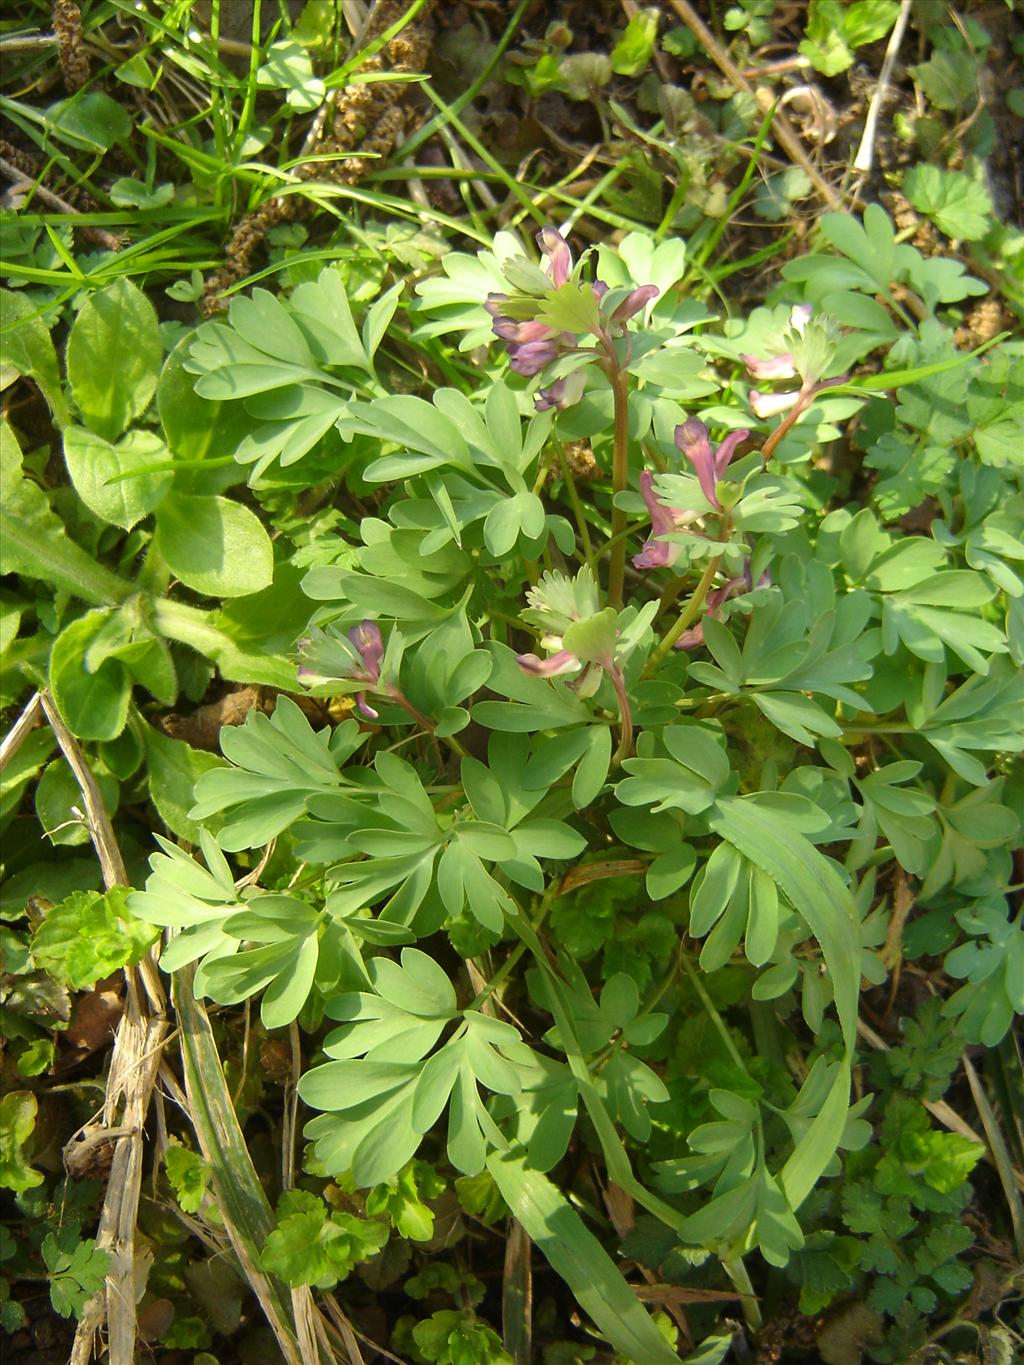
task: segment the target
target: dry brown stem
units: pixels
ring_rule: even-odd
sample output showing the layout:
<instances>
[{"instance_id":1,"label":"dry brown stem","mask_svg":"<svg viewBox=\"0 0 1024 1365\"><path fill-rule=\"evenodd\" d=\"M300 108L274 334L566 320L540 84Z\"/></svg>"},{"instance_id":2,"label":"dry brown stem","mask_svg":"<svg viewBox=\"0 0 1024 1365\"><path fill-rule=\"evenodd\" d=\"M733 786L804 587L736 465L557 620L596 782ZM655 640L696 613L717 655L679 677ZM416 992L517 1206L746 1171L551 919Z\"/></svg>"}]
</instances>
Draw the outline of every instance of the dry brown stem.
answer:
<instances>
[{"instance_id":1,"label":"dry brown stem","mask_svg":"<svg viewBox=\"0 0 1024 1365\"><path fill-rule=\"evenodd\" d=\"M5 769L29 734L43 723L45 718L43 713L41 697L37 691L29 700L11 729L0 744L0 774Z\"/></svg>"},{"instance_id":2,"label":"dry brown stem","mask_svg":"<svg viewBox=\"0 0 1024 1365\"><path fill-rule=\"evenodd\" d=\"M293 176L306 181L319 178L342 185L358 185L375 158L387 157L407 129L413 114L410 100L416 89L403 83L382 81L352 83L332 96L313 120L302 155L316 153L317 159L294 167ZM228 247L225 265L208 278L201 303L208 317L224 306L219 296L251 271L253 256L272 227L309 214L314 206L310 200L294 193L273 197L239 222ZM370 72L388 70L398 73L422 72L426 64L432 33L429 2L416 18L381 50L367 57L360 69ZM404 9L398 0L377 0L360 29L359 46L370 42L403 16ZM318 159L359 150L358 154L331 161Z\"/></svg>"},{"instance_id":3,"label":"dry brown stem","mask_svg":"<svg viewBox=\"0 0 1024 1365\"><path fill-rule=\"evenodd\" d=\"M54 32L59 45L59 58L65 86L69 93L74 93L87 83L90 77L90 66L83 39L81 10L75 0L54 0L52 16Z\"/></svg>"},{"instance_id":4,"label":"dry brown stem","mask_svg":"<svg viewBox=\"0 0 1024 1365\"><path fill-rule=\"evenodd\" d=\"M670 6L691 31L727 79L738 89L756 99L756 93L742 72L687 0L669 0ZM838 210L843 207L841 198L822 176L805 152L795 128L783 112L777 108L772 121L772 127L776 137L793 162L803 170L830 208Z\"/></svg>"},{"instance_id":5,"label":"dry brown stem","mask_svg":"<svg viewBox=\"0 0 1024 1365\"><path fill-rule=\"evenodd\" d=\"M144 1123L160 1063L163 1041L167 1032L166 1001L153 961L145 958L137 969L125 968L126 1007L114 1039L103 1110L103 1128L115 1145L95 1244L112 1256L104 1287L86 1306L77 1328L70 1365L85 1365L93 1353L96 1334L106 1320L109 1365L134 1365L137 1339L135 1233L142 1176ZM78 744L62 720L49 695L40 692L38 701L80 789L89 831L107 888L129 885L124 864L102 796Z\"/></svg>"}]
</instances>

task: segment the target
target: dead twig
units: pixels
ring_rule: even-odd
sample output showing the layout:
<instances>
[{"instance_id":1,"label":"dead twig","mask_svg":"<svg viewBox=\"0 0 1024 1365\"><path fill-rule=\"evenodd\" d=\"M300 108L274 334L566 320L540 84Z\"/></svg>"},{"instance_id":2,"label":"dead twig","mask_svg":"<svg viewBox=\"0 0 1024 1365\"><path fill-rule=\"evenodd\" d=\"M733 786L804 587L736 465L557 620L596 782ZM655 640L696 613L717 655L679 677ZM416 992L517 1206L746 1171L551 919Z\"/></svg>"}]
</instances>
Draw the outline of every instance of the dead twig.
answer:
<instances>
[{"instance_id":1,"label":"dead twig","mask_svg":"<svg viewBox=\"0 0 1024 1365\"><path fill-rule=\"evenodd\" d=\"M0 774L5 769L29 734L43 723L45 719L40 694L36 691L23 709L17 720L0 744Z\"/></svg>"},{"instance_id":2,"label":"dead twig","mask_svg":"<svg viewBox=\"0 0 1024 1365\"><path fill-rule=\"evenodd\" d=\"M1014 1169L1009 1152L994 1111L970 1059L965 1055L962 1061L975 1104L985 1132L994 1165L1002 1185L1010 1214L1017 1256L1024 1262L1024 1200L1021 1193L1019 1175Z\"/></svg>"},{"instance_id":3,"label":"dead twig","mask_svg":"<svg viewBox=\"0 0 1024 1365\"><path fill-rule=\"evenodd\" d=\"M23 185L36 198L55 211L75 217L81 215L79 210L4 158L0 158L0 172L15 186ZM79 229L82 233L111 251L119 251L124 243L119 237L99 227L88 224L79 224Z\"/></svg>"},{"instance_id":4,"label":"dead twig","mask_svg":"<svg viewBox=\"0 0 1024 1365\"><path fill-rule=\"evenodd\" d=\"M15 35L8 37L0 38L0 54L16 51L29 51L42 49L58 44L60 40L56 34L32 34L30 35Z\"/></svg>"},{"instance_id":5,"label":"dead twig","mask_svg":"<svg viewBox=\"0 0 1024 1365\"><path fill-rule=\"evenodd\" d=\"M866 175L872 170L878 120L887 94L893 69L910 16L912 0L902 0L901 8L888 42L878 80L869 105L861 141L853 163L853 171Z\"/></svg>"},{"instance_id":6,"label":"dead twig","mask_svg":"<svg viewBox=\"0 0 1024 1365\"><path fill-rule=\"evenodd\" d=\"M90 1300L80 1318L70 1359L72 1365L85 1365L93 1353L95 1334L107 1319L109 1365L134 1365L137 1341L135 1235L142 1176L144 1124L161 1059L163 1041L168 1029L165 997L153 962L145 958L137 971L125 967L126 1007L114 1040L104 1102L103 1128L115 1143L95 1244L112 1256L104 1288ZM129 885L125 867L99 788L78 745L47 693L41 692L38 701L80 789L92 842L99 860L105 888Z\"/></svg>"},{"instance_id":7,"label":"dead twig","mask_svg":"<svg viewBox=\"0 0 1024 1365\"><path fill-rule=\"evenodd\" d=\"M756 93L742 72L687 0L669 0L671 7L692 32L721 71L734 86L756 99ZM779 142L794 163L804 171L818 192L832 209L841 210L843 206L841 198L822 176L808 156L793 125L781 110L776 109L772 122L772 128Z\"/></svg>"},{"instance_id":8,"label":"dead twig","mask_svg":"<svg viewBox=\"0 0 1024 1365\"><path fill-rule=\"evenodd\" d=\"M503 1345L516 1365L530 1365L532 1358L532 1274L531 1257L532 1243L529 1235L518 1221L510 1218L505 1253L502 1294Z\"/></svg>"},{"instance_id":9,"label":"dead twig","mask_svg":"<svg viewBox=\"0 0 1024 1365\"><path fill-rule=\"evenodd\" d=\"M44 692L39 694L40 703L46 718L77 782L82 796L91 838L100 863L104 886L108 889L129 884L127 874L99 788L76 741L67 728L49 696ZM162 998L162 990L157 982L156 988Z\"/></svg>"}]
</instances>

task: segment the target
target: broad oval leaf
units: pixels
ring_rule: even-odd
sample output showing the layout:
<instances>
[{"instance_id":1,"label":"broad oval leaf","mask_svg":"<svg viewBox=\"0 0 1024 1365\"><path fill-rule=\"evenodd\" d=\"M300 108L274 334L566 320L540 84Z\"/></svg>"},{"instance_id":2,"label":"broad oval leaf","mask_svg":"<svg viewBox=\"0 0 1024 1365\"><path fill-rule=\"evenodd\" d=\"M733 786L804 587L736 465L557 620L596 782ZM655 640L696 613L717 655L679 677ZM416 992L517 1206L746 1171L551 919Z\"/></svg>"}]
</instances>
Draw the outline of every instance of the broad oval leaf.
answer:
<instances>
[{"instance_id":1,"label":"broad oval leaf","mask_svg":"<svg viewBox=\"0 0 1024 1365\"><path fill-rule=\"evenodd\" d=\"M143 415L156 387L162 355L155 309L139 288L124 277L87 299L73 323L66 350L67 375L72 394L86 427L110 442L116 440L133 420Z\"/></svg>"},{"instance_id":2,"label":"broad oval leaf","mask_svg":"<svg viewBox=\"0 0 1024 1365\"><path fill-rule=\"evenodd\" d=\"M64 459L75 490L90 511L103 521L129 530L159 505L171 486L173 475L166 467L170 459L170 451L152 431L132 430L115 445L85 428L69 427L64 434Z\"/></svg>"},{"instance_id":3,"label":"broad oval leaf","mask_svg":"<svg viewBox=\"0 0 1024 1365\"><path fill-rule=\"evenodd\" d=\"M240 504L219 496L200 496L172 493L161 504L157 519L159 548L173 574L194 591L210 596L233 597L260 591L269 586L273 578L273 550L268 534L255 514Z\"/></svg>"}]
</instances>

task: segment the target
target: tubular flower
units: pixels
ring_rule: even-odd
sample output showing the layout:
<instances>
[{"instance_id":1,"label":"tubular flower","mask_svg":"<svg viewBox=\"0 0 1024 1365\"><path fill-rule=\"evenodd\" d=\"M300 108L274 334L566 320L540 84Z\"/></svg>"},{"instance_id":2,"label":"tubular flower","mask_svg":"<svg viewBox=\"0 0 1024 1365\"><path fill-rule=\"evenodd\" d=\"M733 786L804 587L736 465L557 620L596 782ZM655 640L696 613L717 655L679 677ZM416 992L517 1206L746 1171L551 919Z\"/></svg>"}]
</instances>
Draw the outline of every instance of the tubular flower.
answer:
<instances>
[{"instance_id":1,"label":"tubular flower","mask_svg":"<svg viewBox=\"0 0 1024 1365\"><path fill-rule=\"evenodd\" d=\"M524 672L537 677L555 677L578 672L582 663L575 654L568 650L563 649L545 659L531 653L517 656L517 662Z\"/></svg>"},{"instance_id":2,"label":"tubular flower","mask_svg":"<svg viewBox=\"0 0 1024 1365\"><path fill-rule=\"evenodd\" d=\"M726 584L708 593L705 604L705 615L717 618L719 609L729 597L748 586L742 575L729 580ZM696 649L704 644L703 622L699 621L684 633L675 641L674 648L684 650Z\"/></svg>"},{"instance_id":3,"label":"tubular flower","mask_svg":"<svg viewBox=\"0 0 1024 1365\"><path fill-rule=\"evenodd\" d=\"M540 645L551 653L544 659L532 653L517 656L517 662L524 673L534 677L549 678L579 674L572 686L580 696L591 696L600 685L603 663L612 663L612 656L598 664L593 658L584 658L564 644L563 638L577 623L600 616L597 586L592 573L585 568L572 580L562 573L547 571L527 595L530 605L523 613L523 620L541 629Z\"/></svg>"},{"instance_id":4,"label":"tubular flower","mask_svg":"<svg viewBox=\"0 0 1024 1365\"><path fill-rule=\"evenodd\" d=\"M567 649L563 648L544 659L531 653L516 656L516 662L526 675L541 678L552 678L579 674L577 681L571 685L579 697L590 697L598 690L605 666L582 661L577 654ZM561 644L560 637L544 637L542 644Z\"/></svg>"},{"instance_id":5,"label":"tubular flower","mask_svg":"<svg viewBox=\"0 0 1024 1365\"><path fill-rule=\"evenodd\" d=\"M345 680L365 684L368 690L381 690L381 664L384 652L384 643L379 627L374 621L366 620L350 629L345 636L334 636L329 643L330 658L320 661L321 667L312 666L317 659L317 648L312 638L303 642L301 647L308 660L298 670L299 680L312 685L328 680ZM364 690L356 693L356 707L363 715L372 720L378 719L379 713L367 703Z\"/></svg>"},{"instance_id":6,"label":"tubular flower","mask_svg":"<svg viewBox=\"0 0 1024 1365\"><path fill-rule=\"evenodd\" d=\"M766 393L752 387L748 392L748 399L751 409L758 418L767 419L791 410L802 396L802 391L795 391L772 393Z\"/></svg>"},{"instance_id":7,"label":"tubular flower","mask_svg":"<svg viewBox=\"0 0 1024 1365\"><path fill-rule=\"evenodd\" d=\"M775 379L791 379L797 375L792 354L787 352L776 356L763 358L748 354L744 354L740 357L751 377L760 381Z\"/></svg>"},{"instance_id":8,"label":"tubular flower","mask_svg":"<svg viewBox=\"0 0 1024 1365\"><path fill-rule=\"evenodd\" d=\"M492 313L494 333L506 343L512 370L528 378L534 376L559 355L566 345L569 334L558 332L547 324L534 320L517 321L501 313L500 309L507 301L506 296L499 294L489 294L484 306Z\"/></svg>"},{"instance_id":9,"label":"tubular flower","mask_svg":"<svg viewBox=\"0 0 1024 1365\"><path fill-rule=\"evenodd\" d=\"M485 306L492 316L494 333L507 344L511 369L527 378L534 376L574 342L574 337L536 320L515 320L501 311L508 301L508 295L492 292L486 297ZM572 266L572 256L569 246L554 228L543 228L536 238L546 262L546 272L554 288L558 288L568 282Z\"/></svg>"},{"instance_id":10,"label":"tubular flower","mask_svg":"<svg viewBox=\"0 0 1024 1365\"><path fill-rule=\"evenodd\" d=\"M732 596L752 591L755 586L762 587L770 585L770 575L766 570L756 585L752 581L749 559L742 575L734 577L720 587L709 592L705 604L705 617L710 616L716 619L723 604ZM676 649L688 650L698 648L704 644L703 623L700 621L681 635L674 645Z\"/></svg>"},{"instance_id":11,"label":"tubular flower","mask_svg":"<svg viewBox=\"0 0 1024 1365\"><path fill-rule=\"evenodd\" d=\"M376 688L380 681L380 666L384 651L384 645L380 629L374 621L365 620L348 632L348 638L362 662L355 667L350 675L354 680L364 681L372 688ZM357 709L370 719L377 719L379 713L367 704L364 692L358 692L356 696Z\"/></svg>"},{"instance_id":12,"label":"tubular flower","mask_svg":"<svg viewBox=\"0 0 1024 1365\"><path fill-rule=\"evenodd\" d=\"M493 331L506 344L512 370L527 378L535 376L559 356L577 348L577 337L573 332L561 331L536 317L542 303L542 293L510 296L503 293L490 293L484 305L493 318ZM537 238L552 291L556 291L572 281L573 255L566 241L555 228L547 227L538 232ZM609 330L625 332L626 323L660 293L656 285L643 285L634 289L618 301L607 320L595 318L595 330L610 345ZM579 400L583 390L583 377L563 376L539 393L536 399L537 410L569 407ZM590 288L598 305L610 291L606 282L596 279L591 285L579 284L581 291Z\"/></svg>"},{"instance_id":13,"label":"tubular flower","mask_svg":"<svg viewBox=\"0 0 1024 1365\"><path fill-rule=\"evenodd\" d=\"M667 507L657 499L653 486L653 476L646 470L640 474L640 492L650 515L652 535L645 541L642 551L633 557L634 567L641 570L667 567L674 563L680 552L680 545L659 538L686 527L698 519L699 514L690 510Z\"/></svg>"},{"instance_id":14,"label":"tubular flower","mask_svg":"<svg viewBox=\"0 0 1024 1365\"><path fill-rule=\"evenodd\" d=\"M558 288L568 282L572 267L572 254L566 241L556 229L546 226L536 236L542 253L546 258L546 271L554 287Z\"/></svg>"},{"instance_id":15,"label":"tubular flower","mask_svg":"<svg viewBox=\"0 0 1024 1365\"><path fill-rule=\"evenodd\" d=\"M739 358L752 378L759 380L776 379L788 379L796 377L797 373L795 358L791 350L771 356L759 356L747 353L741 354ZM813 311L812 305L797 305L791 311L789 321L790 331L802 336Z\"/></svg>"},{"instance_id":16,"label":"tubular flower","mask_svg":"<svg viewBox=\"0 0 1024 1365\"><path fill-rule=\"evenodd\" d=\"M676 427L674 435L676 446L693 466L705 498L716 510L721 508L715 491L717 482L723 475L733 457L738 445L750 435L747 429L731 432L713 453L707 427L698 418L691 418Z\"/></svg>"},{"instance_id":17,"label":"tubular flower","mask_svg":"<svg viewBox=\"0 0 1024 1365\"><path fill-rule=\"evenodd\" d=\"M535 398L536 411L545 411L551 408L563 410L576 404L582 396L585 385L585 376L583 370L578 370L556 380L549 387L540 389Z\"/></svg>"},{"instance_id":18,"label":"tubular flower","mask_svg":"<svg viewBox=\"0 0 1024 1365\"><path fill-rule=\"evenodd\" d=\"M621 302L617 306L612 313L610 321L614 323L623 324L645 308L648 303L658 296L660 291L657 285L644 285L636 288Z\"/></svg>"}]
</instances>

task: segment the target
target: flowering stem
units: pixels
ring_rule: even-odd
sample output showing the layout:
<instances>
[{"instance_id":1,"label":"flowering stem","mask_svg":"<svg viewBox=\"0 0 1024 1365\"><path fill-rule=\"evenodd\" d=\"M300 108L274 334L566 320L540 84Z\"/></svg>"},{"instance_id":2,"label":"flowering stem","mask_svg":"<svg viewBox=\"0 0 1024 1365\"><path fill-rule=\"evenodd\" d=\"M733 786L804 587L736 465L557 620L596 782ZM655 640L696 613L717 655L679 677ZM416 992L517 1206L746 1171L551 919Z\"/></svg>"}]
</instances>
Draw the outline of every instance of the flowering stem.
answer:
<instances>
[{"instance_id":1,"label":"flowering stem","mask_svg":"<svg viewBox=\"0 0 1024 1365\"><path fill-rule=\"evenodd\" d=\"M435 735L435 726L433 721L419 710L397 687L387 689L385 694L398 705L402 707L425 732L437 743L439 738ZM450 735L443 738L451 749L461 757L465 758L469 756L467 750L454 736Z\"/></svg>"},{"instance_id":2,"label":"flowering stem","mask_svg":"<svg viewBox=\"0 0 1024 1365\"><path fill-rule=\"evenodd\" d=\"M612 761L612 766L616 766L632 754L633 742L633 728L630 703L622 671L613 665L605 669L615 691L619 705L621 726L619 743Z\"/></svg>"},{"instance_id":3,"label":"flowering stem","mask_svg":"<svg viewBox=\"0 0 1024 1365\"><path fill-rule=\"evenodd\" d=\"M626 512L615 504L615 495L625 490L628 480L628 381L625 371L620 367L613 348L608 344L609 359L606 369L612 388L614 405L613 489L612 518L611 522L612 546L608 579L608 600L610 605L618 610L622 608L626 550L625 532L627 525Z\"/></svg>"},{"instance_id":4,"label":"flowering stem","mask_svg":"<svg viewBox=\"0 0 1024 1365\"><path fill-rule=\"evenodd\" d=\"M648 677L657 667L672 648L675 643L693 623L701 609L723 557L721 554L710 560L689 602L677 620L664 636L650 657L640 678Z\"/></svg>"},{"instance_id":5,"label":"flowering stem","mask_svg":"<svg viewBox=\"0 0 1024 1365\"><path fill-rule=\"evenodd\" d=\"M806 409L810 402L815 390L805 387L800 390L797 400L775 430L769 435L762 448L762 457L766 464L772 456L775 449L782 439Z\"/></svg>"}]
</instances>

